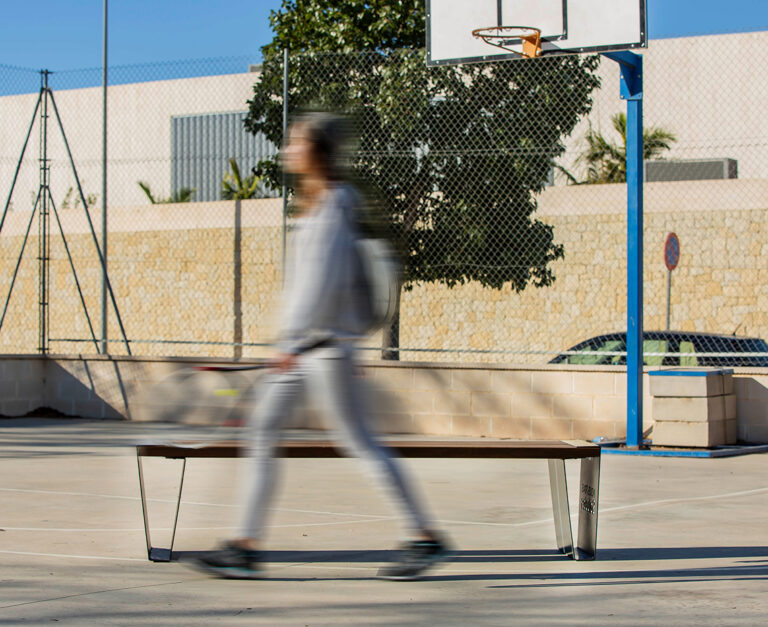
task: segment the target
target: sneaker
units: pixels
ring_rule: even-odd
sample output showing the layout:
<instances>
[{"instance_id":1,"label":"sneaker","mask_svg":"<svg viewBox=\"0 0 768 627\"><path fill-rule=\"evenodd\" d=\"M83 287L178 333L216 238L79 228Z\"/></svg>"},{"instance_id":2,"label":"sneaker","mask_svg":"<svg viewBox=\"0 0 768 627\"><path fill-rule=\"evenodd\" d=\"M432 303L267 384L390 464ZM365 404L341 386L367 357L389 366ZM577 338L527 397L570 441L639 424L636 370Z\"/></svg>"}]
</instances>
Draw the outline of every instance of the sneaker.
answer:
<instances>
[{"instance_id":1,"label":"sneaker","mask_svg":"<svg viewBox=\"0 0 768 627\"><path fill-rule=\"evenodd\" d=\"M376 578L395 581L408 581L417 580L429 568L435 564L446 559L449 555L448 547L439 540L417 540L409 543L402 550L398 562L381 568Z\"/></svg>"},{"instance_id":2,"label":"sneaker","mask_svg":"<svg viewBox=\"0 0 768 627\"><path fill-rule=\"evenodd\" d=\"M214 574L220 577L232 579L258 579L264 576L262 564L263 554L259 551L244 550L230 542L225 544L221 549L204 556L192 559L189 563L194 567L205 572Z\"/></svg>"}]
</instances>

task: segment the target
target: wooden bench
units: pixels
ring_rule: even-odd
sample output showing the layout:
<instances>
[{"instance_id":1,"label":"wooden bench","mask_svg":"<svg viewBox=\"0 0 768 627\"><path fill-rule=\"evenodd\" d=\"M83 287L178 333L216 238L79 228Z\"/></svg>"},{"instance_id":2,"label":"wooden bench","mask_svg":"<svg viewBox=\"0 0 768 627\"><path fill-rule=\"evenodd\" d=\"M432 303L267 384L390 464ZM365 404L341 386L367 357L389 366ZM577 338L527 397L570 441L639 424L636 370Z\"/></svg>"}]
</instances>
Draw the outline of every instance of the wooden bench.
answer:
<instances>
[{"instance_id":1,"label":"wooden bench","mask_svg":"<svg viewBox=\"0 0 768 627\"><path fill-rule=\"evenodd\" d=\"M384 443L397 455L404 458L535 459L547 459L557 546L560 552L573 559L582 560L596 558L599 483L601 450L599 446L585 441L531 440L489 440L383 439ZM145 443L137 445L138 472L148 558L153 561L169 561L172 557L187 460L191 458L232 458L241 456L246 449L241 442L174 442L170 443ZM146 457L158 457L183 460L170 545L167 550L151 546L149 519L142 461ZM343 457L344 453L336 448L333 441L325 439L282 440L276 455L291 458L330 458ZM565 468L566 459L581 459L579 495L578 501L579 517L577 544L574 551Z\"/></svg>"}]
</instances>

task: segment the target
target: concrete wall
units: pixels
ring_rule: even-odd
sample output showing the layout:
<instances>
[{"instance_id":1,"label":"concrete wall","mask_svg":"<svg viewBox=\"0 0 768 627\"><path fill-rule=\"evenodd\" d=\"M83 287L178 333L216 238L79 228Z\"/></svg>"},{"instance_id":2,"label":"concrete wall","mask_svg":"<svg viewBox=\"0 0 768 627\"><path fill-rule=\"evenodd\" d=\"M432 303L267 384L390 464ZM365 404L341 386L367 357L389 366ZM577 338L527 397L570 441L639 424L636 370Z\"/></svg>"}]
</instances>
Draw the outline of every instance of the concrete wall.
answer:
<instances>
[{"instance_id":1,"label":"concrete wall","mask_svg":"<svg viewBox=\"0 0 768 627\"><path fill-rule=\"evenodd\" d=\"M768 62L768 31L702 36L671 39L651 40L647 49L638 51L644 58L644 122L647 127L658 126L674 133L677 140L663 158L682 159L732 158L738 161L739 178L768 178L768 161L764 158L768 143L768 118L753 113L762 109L764 98L763 87L754 78ZM589 120L594 128L613 141L619 140L610 122L611 115L626 111L626 103L619 99L619 69L616 63L603 58L598 72L602 82L601 88L593 93L594 104ZM561 162L571 169L575 158L584 147L588 124L585 119L566 141L567 153Z\"/></svg>"},{"instance_id":2,"label":"concrete wall","mask_svg":"<svg viewBox=\"0 0 768 627\"><path fill-rule=\"evenodd\" d=\"M146 82L111 86L108 92L109 184L108 199L111 206L128 206L142 203L147 200L136 181L147 181L157 197L169 197L171 178L171 117L203 113L245 111L258 73L237 74ZM55 99L85 193L101 197L101 87L56 91L55 79L51 79ZM0 97L0 197L5 201L38 96L34 94ZM39 136L37 123L30 140L13 197L13 209L19 211L31 210L39 182L38 165ZM68 188L75 185L58 125L52 117L49 129L49 156L52 160L51 188L56 204L62 203Z\"/></svg>"},{"instance_id":3,"label":"concrete wall","mask_svg":"<svg viewBox=\"0 0 768 627\"><path fill-rule=\"evenodd\" d=\"M533 439L590 439L600 436L611 438L625 436L626 412L626 374L616 367L550 366L539 368L453 364L362 362L363 379L374 399L376 428L381 432ZM228 362L222 359L143 358L60 355L47 358L32 356L7 356L0 359L0 414L15 417L44 406L69 415L90 418L121 418L139 421L159 419L220 425L225 419L242 418L251 410L245 392L257 374L240 372L218 373L192 371L190 366L199 364L220 365ZM768 443L768 371L738 369L735 377L740 441ZM325 423L310 406L296 416L290 427L322 428ZM648 380L645 376L645 429L652 426ZM215 389L241 390L241 397L215 395ZM178 407L189 406L189 413L179 413Z\"/></svg>"},{"instance_id":4,"label":"concrete wall","mask_svg":"<svg viewBox=\"0 0 768 627\"><path fill-rule=\"evenodd\" d=\"M235 233L238 210L234 202L132 207L110 211L110 276L134 354L155 355L240 356L228 343L239 341L254 344L270 342L274 334L272 307L279 292L282 249L282 223L280 199L243 201L239 208L240 238ZM625 190L623 185L552 187L540 196L538 218L554 226L555 239L565 246L565 259L551 264L557 281L549 288L530 287L522 292L486 289L473 283L451 289L437 284L418 285L402 297L401 347L437 350L436 354L404 351L403 360L545 363L559 352L591 336L625 328L626 278ZM768 337L768 287L762 272L768 250L768 180L728 180L724 181L652 183L646 185L645 328L658 330L666 325L666 271L661 253L667 232L676 231L681 242L681 259L672 281L672 329ZM29 240L0 337L0 352L23 353L37 351L37 237ZM53 238L50 335L55 339L89 338L89 330L60 236ZM94 246L82 210L61 211L63 226L94 326L99 327L100 272ZM0 295L7 294L29 215L15 212L9 215L0 238ZM52 352L95 352L92 345L54 341ZM260 347L244 346L242 356L264 355ZM119 329L112 313L109 337L119 338ZM153 339L187 343L142 343ZM112 345L115 352L125 352L119 344Z\"/></svg>"},{"instance_id":5,"label":"concrete wall","mask_svg":"<svg viewBox=\"0 0 768 627\"><path fill-rule=\"evenodd\" d=\"M768 62L768 31L649 41L649 48L643 51L645 73L644 94L645 123L671 130L678 138L667 158L733 158L739 161L739 178L768 178L768 161L764 158L768 125L766 116L752 115L764 102L762 83L753 79ZM109 91L110 203L117 207L141 203L144 197L135 182L145 179L160 196L170 194L171 116L246 110L257 73L238 74L158 81L112 86ZM101 88L90 88L54 92L67 134L87 194L100 195L101 125L93 123L101 116ZM0 198L5 198L38 94L0 97ZM615 139L609 117L626 109L619 97L619 72L616 64L603 59L599 72L603 86L593 93L594 105L589 119L593 128ZM33 134L14 199L15 210L30 209L38 186L37 133ZM73 184L57 127L50 135L54 198L60 203L68 187ZM589 122L585 119L566 141L567 151L561 162L569 168L582 149ZM51 79L56 90L56 74Z\"/></svg>"}]
</instances>

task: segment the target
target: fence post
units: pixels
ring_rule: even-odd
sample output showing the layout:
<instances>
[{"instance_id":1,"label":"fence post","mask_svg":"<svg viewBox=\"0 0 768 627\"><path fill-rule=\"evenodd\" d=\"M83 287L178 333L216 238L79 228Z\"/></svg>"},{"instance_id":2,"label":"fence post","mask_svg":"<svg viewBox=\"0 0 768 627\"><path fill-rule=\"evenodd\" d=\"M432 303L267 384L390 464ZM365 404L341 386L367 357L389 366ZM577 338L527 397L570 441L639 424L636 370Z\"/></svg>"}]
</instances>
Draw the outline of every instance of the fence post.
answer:
<instances>
[{"instance_id":1,"label":"fence post","mask_svg":"<svg viewBox=\"0 0 768 627\"><path fill-rule=\"evenodd\" d=\"M102 241L102 270L101 293L101 344L100 352L105 355L108 351L107 286L108 275L107 266L107 180L107 121L108 55L108 0L104 0L103 7L103 57L102 80L102 206L101 219ZM85 211L89 210L86 205Z\"/></svg>"},{"instance_id":2,"label":"fence post","mask_svg":"<svg viewBox=\"0 0 768 627\"><path fill-rule=\"evenodd\" d=\"M283 130L283 146L285 143L287 134L288 120L288 100L289 78L289 51L286 47L283 51ZM287 221L287 189L285 172L282 172L282 199L283 203L282 216L283 223L282 226L282 276L285 277L286 251Z\"/></svg>"}]
</instances>

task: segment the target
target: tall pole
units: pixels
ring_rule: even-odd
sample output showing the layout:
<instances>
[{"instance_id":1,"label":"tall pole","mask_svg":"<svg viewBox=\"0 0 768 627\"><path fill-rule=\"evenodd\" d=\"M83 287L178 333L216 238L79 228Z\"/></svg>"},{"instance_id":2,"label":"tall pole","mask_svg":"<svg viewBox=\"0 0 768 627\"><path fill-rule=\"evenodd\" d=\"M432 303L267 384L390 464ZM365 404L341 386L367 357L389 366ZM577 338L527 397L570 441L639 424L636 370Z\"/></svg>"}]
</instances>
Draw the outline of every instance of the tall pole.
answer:
<instances>
[{"instance_id":1,"label":"tall pole","mask_svg":"<svg viewBox=\"0 0 768 627\"><path fill-rule=\"evenodd\" d=\"M643 402L643 188L642 179L643 157L643 103L641 98L627 100L627 170L628 192L628 323L627 336L628 358L627 363L628 381L627 447L634 448L642 446Z\"/></svg>"},{"instance_id":2,"label":"tall pole","mask_svg":"<svg viewBox=\"0 0 768 627\"><path fill-rule=\"evenodd\" d=\"M621 75L620 92L621 98L627 101L626 149L627 203L627 253L628 257L627 296L627 423L626 446L631 449L643 446L643 246L643 83L642 56L629 52L611 52L604 55L619 64Z\"/></svg>"},{"instance_id":3,"label":"tall pole","mask_svg":"<svg viewBox=\"0 0 768 627\"><path fill-rule=\"evenodd\" d=\"M671 287L672 271L668 269L667 286L667 297L666 320L666 330L669 331L670 329L671 315Z\"/></svg>"},{"instance_id":4,"label":"tall pole","mask_svg":"<svg viewBox=\"0 0 768 627\"><path fill-rule=\"evenodd\" d=\"M101 333L100 352L105 355L108 351L107 289L107 162L107 99L108 77L108 0L104 0L103 5L103 61L102 92L102 208L101 220L102 240L102 273L101 296Z\"/></svg>"},{"instance_id":5,"label":"tall pole","mask_svg":"<svg viewBox=\"0 0 768 627\"><path fill-rule=\"evenodd\" d=\"M289 69L289 51L286 47L283 52L283 144L283 148L287 139L288 115ZM286 252L287 220L287 186L285 174L283 170L282 179L283 217L282 242L282 276L285 277Z\"/></svg>"},{"instance_id":6,"label":"tall pole","mask_svg":"<svg viewBox=\"0 0 768 627\"><path fill-rule=\"evenodd\" d=\"M50 248L49 225L49 163L47 146L48 96L48 70L41 71L42 83L43 104L40 128L40 193L39 198L40 206L38 225L39 230L38 247L39 279L39 352L44 355L48 353L49 317L49 270Z\"/></svg>"}]
</instances>

